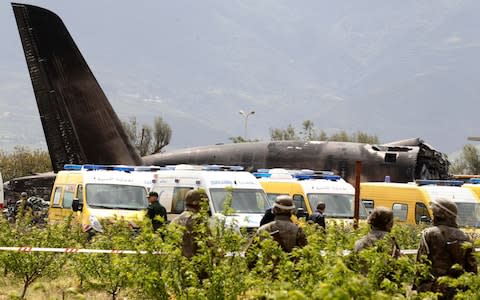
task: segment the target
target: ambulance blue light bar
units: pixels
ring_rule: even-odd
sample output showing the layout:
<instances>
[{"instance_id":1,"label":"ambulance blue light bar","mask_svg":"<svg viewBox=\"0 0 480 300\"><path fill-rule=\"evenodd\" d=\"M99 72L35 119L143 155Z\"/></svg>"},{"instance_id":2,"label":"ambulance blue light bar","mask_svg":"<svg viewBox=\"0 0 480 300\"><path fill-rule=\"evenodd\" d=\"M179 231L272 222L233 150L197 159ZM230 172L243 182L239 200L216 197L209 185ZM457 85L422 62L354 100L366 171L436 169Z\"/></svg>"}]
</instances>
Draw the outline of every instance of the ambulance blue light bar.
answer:
<instances>
[{"instance_id":1,"label":"ambulance blue light bar","mask_svg":"<svg viewBox=\"0 0 480 300\"><path fill-rule=\"evenodd\" d=\"M469 181L469 183L476 184L480 184L480 178L471 178Z\"/></svg>"},{"instance_id":2,"label":"ambulance blue light bar","mask_svg":"<svg viewBox=\"0 0 480 300\"><path fill-rule=\"evenodd\" d=\"M265 170L259 170L256 172L251 173L257 178L270 178L272 174L267 172L261 172Z\"/></svg>"},{"instance_id":3,"label":"ambulance blue light bar","mask_svg":"<svg viewBox=\"0 0 480 300\"><path fill-rule=\"evenodd\" d=\"M81 165L71 164L68 164L64 165L64 170L111 170L127 172L140 171L151 171L160 170L160 167L154 166L136 166L114 165L99 165L89 164Z\"/></svg>"},{"instance_id":4,"label":"ambulance blue light bar","mask_svg":"<svg viewBox=\"0 0 480 300\"><path fill-rule=\"evenodd\" d=\"M65 164L67 165L64 165L64 170L80 170L82 169L82 165L69 164Z\"/></svg>"},{"instance_id":5,"label":"ambulance blue light bar","mask_svg":"<svg viewBox=\"0 0 480 300\"><path fill-rule=\"evenodd\" d=\"M235 166L217 165L204 165L202 168L202 170L211 171L242 171L245 169L241 166Z\"/></svg>"},{"instance_id":6,"label":"ambulance blue light bar","mask_svg":"<svg viewBox=\"0 0 480 300\"><path fill-rule=\"evenodd\" d=\"M318 179L322 179L334 181L337 181L341 179L341 176L337 175L330 175L316 174L312 175L298 174L293 174L292 176L297 179L300 180Z\"/></svg>"},{"instance_id":7,"label":"ambulance blue light bar","mask_svg":"<svg viewBox=\"0 0 480 300\"><path fill-rule=\"evenodd\" d=\"M317 171L305 169L303 170L286 170L292 177L299 180L318 179L324 179L333 181L337 181L341 179L341 176L335 175L330 171ZM251 173L257 178L271 178L272 174L269 169L258 169L257 172Z\"/></svg>"},{"instance_id":8,"label":"ambulance blue light bar","mask_svg":"<svg viewBox=\"0 0 480 300\"><path fill-rule=\"evenodd\" d=\"M459 180L415 180L416 184L420 186L427 185L447 186L461 186L465 183L463 181Z\"/></svg>"}]
</instances>

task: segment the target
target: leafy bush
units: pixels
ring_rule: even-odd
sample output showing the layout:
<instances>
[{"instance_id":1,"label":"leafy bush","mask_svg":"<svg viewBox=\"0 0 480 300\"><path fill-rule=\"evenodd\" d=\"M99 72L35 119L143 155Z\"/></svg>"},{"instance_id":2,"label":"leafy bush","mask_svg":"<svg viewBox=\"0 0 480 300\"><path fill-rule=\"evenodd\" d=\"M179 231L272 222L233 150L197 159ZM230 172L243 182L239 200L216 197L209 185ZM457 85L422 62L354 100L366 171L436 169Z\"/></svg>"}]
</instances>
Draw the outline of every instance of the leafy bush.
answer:
<instances>
[{"instance_id":1,"label":"leafy bush","mask_svg":"<svg viewBox=\"0 0 480 300\"><path fill-rule=\"evenodd\" d=\"M357 231L342 223L332 224L324 231L315 226L303 224L309 243L305 248L295 250L291 253L284 253L274 241L268 238L261 241L255 249L243 256L243 252L249 242L249 236L225 225L223 221L211 222L205 209L201 212L203 220L195 229L199 248L197 254L190 259L182 256L181 246L183 230L177 226L166 226L155 233L148 222L142 223L140 232L134 232L125 222L103 223L104 232L87 241L79 226L68 223L61 225L48 225L43 228L32 227L27 219L13 224L0 221L0 246L79 247L98 249L137 250L140 254L59 254L44 252L0 252L0 263L12 283L19 279L23 282L22 298L31 293L40 293L35 289L27 290L35 281L39 282L37 289L48 290L50 285L63 287L62 296L80 297L96 291L95 298L109 297L113 299L123 296L133 299L356 299L419 299L426 297L435 298L434 293L418 294L411 289L416 276L427 271L426 266L415 262L415 257L406 255L396 259L381 251L382 245L365 250L357 254L347 254L342 251L353 248L354 242L369 230L364 224ZM478 275L466 274L458 278L446 280L452 285L458 287L460 300L475 298L480 285ZM421 228L396 225L391 233L403 249L417 247ZM42 278L60 278L56 280L42 281ZM75 287L74 278L83 285Z\"/></svg>"},{"instance_id":2,"label":"leafy bush","mask_svg":"<svg viewBox=\"0 0 480 300\"><path fill-rule=\"evenodd\" d=\"M28 247L48 247L52 248L71 247L77 243L71 237L72 226L69 219L65 224L49 225L43 227L31 226L31 215L25 214L24 218L18 218L15 224L11 224L3 219L0 220L0 231L2 234L0 237L0 244L3 246L25 246L25 252L0 252L0 263L4 269L5 275L10 275L23 282L23 288L20 297L24 298L30 285L42 277L54 278L60 274L62 267L68 258L67 255L50 252L29 252Z\"/></svg>"}]
</instances>

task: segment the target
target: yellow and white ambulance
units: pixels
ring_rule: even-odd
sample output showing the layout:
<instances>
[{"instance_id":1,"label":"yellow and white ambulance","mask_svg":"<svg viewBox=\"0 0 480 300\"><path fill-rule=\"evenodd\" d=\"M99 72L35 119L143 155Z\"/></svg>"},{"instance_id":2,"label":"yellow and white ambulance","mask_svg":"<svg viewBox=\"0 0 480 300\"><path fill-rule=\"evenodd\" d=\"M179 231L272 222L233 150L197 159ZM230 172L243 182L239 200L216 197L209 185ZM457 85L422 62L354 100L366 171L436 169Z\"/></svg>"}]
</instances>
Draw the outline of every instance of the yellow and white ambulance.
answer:
<instances>
[{"instance_id":1,"label":"yellow and white ambulance","mask_svg":"<svg viewBox=\"0 0 480 300\"><path fill-rule=\"evenodd\" d=\"M150 168L141 167L90 165L65 165L65 170L59 171L55 180L51 195L48 217L50 222L62 222L73 213L76 221L81 223L85 231L93 230L101 232L102 228L99 220L104 219L125 219L133 224L144 217L147 206L147 187L152 185L153 173Z\"/></svg>"},{"instance_id":2,"label":"yellow and white ambulance","mask_svg":"<svg viewBox=\"0 0 480 300\"><path fill-rule=\"evenodd\" d=\"M467 182L461 186L471 189L480 199L480 178L476 177L472 177L474 178L469 178Z\"/></svg>"},{"instance_id":3,"label":"yellow and white ambulance","mask_svg":"<svg viewBox=\"0 0 480 300\"><path fill-rule=\"evenodd\" d=\"M354 187L339 176L327 171L299 170L292 170L276 168L274 169L260 169L254 173L272 203L278 195L287 195L293 198L296 209L301 208L309 215L315 212L318 203L322 202L326 204L325 215L328 219L352 219L354 215L354 199L355 191ZM360 202L360 218L366 218L367 212Z\"/></svg>"},{"instance_id":4,"label":"yellow and white ambulance","mask_svg":"<svg viewBox=\"0 0 480 300\"><path fill-rule=\"evenodd\" d=\"M431 221L432 215L430 202L438 198L446 198L456 203L458 210L457 221L460 227L465 227L480 228L480 205L478 196L470 189L462 186L463 181L416 180L418 181L411 183L366 182L361 184L360 189L360 196L362 201L365 206L372 207L384 206L393 210L396 221L413 225Z\"/></svg>"}]
</instances>

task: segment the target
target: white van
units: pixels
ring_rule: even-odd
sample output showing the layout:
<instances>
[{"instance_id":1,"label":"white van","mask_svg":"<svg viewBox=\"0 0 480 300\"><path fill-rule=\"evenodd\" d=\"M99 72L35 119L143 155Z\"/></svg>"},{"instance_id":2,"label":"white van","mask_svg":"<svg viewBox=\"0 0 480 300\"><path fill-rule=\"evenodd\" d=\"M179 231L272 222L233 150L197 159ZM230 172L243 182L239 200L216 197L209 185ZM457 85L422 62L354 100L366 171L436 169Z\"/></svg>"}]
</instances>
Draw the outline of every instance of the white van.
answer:
<instances>
[{"instance_id":1,"label":"white van","mask_svg":"<svg viewBox=\"0 0 480 300\"><path fill-rule=\"evenodd\" d=\"M247 230L253 230L258 227L261 219L268 206L267 196L256 179L251 173L237 170L244 169L240 167L210 166L179 165L169 167L155 173L152 191L158 192L160 203L166 208L169 221L177 215L183 212L185 208L185 204L184 199L187 192L192 189L203 189L207 194L209 201L209 206L212 216L222 216L225 209L224 205L228 195L232 195L231 207L235 213L226 216L226 224L232 224L235 222L241 228L247 228Z\"/></svg>"}]
</instances>

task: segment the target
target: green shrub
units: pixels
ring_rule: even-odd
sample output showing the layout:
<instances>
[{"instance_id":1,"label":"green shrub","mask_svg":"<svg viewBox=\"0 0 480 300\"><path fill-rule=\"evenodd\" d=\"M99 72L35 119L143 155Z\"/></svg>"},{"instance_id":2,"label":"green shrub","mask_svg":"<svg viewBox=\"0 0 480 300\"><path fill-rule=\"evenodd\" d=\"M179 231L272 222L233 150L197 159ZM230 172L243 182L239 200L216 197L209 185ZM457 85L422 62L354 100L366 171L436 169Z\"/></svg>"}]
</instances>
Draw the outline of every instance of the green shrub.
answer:
<instances>
[{"instance_id":1,"label":"green shrub","mask_svg":"<svg viewBox=\"0 0 480 300\"><path fill-rule=\"evenodd\" d=\"M155 233L148 222L140 222L141 229L139 233L132 231L125 222L103 223L104 232L96 235L88 242L79 225L71 225L69 221L62 225L48 225L43 228L32 226L28 218L19 220L15 225L0 220L0 246L60 247L80 247L98 249L137 250L139 254L70 254L43 252L28 253L0 251L0 263L7 275L6 280L21 280L23 287L20 297L26 297L28 288L35 282L39 281L35 292L45 294L52 287L60 287L63 295L80 297L95 290L113 299L123 296L133 299L356 299L421 299L425 297L436 298L433 293L417 294L412 288L416 277L428 275L428 267L416 262L416 256L406 255L394 260L387 252L380 250L388 247L382 240L376 246L355 254L347 254L342 251L352 249L356 240L368 232L368 227L364 224L356 231L345 223L330 224L325 232L309 224L303 224L309 244L288 254L283 252L275 241L270 238L261 240L243 256L243 252L250 241L248 235L225 225L224 218L212 223L205 207L201 213L202 222L195 228L199 248L197 254L189 259L181 255L182 228L172 225L163 227ZM480 283L478 275L466 274L456 279L448 279L449 284L458 288L458 299L476 299ZM401 225L395 225L391 233L402 249L417 248L421 228ZM61 284L55 281L44 282L41 278L58 278L70 278ZM78 278L84 287L79 289L71 286L73 278Z\"/></svg>"}]
</instances>

